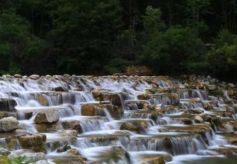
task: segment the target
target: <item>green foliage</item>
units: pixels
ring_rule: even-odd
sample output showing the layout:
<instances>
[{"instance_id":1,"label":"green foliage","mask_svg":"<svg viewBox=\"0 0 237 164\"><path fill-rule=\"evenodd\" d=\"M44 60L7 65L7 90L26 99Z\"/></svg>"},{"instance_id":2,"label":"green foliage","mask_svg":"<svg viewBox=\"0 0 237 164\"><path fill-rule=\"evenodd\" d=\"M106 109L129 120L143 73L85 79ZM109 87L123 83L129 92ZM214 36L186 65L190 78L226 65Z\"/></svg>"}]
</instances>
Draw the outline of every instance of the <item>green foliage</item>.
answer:
<instances>
[{"instance_id":1,"label":"green foliage","mask_svg":"<svg viewBox=\"0 0 237 164\"><path fill-rule=\"evenodd\" d=\"M162 30L165 26L164 22L161 19L161 11L159 9L155 9L150 6L149 5L146 9L145 14L143 17L143 19L144 27L147 32L148 33L152 34L158 32L156 31Z\"/></svg>"},{"instance_id":2,"label":"green foliage","mask_svg":"<svg viewBox=\"0 0 237 164\"><path fill-rule=\"evenodd\" d=\"M105 68L106 72L110 74L125 72L126 67L130 64L129 62L123 59L119 58L114 58L114 60L113 58Z\"/></svg>"},{"instance_id":3,"label":"green foliage","mask_svg":"<svg viewBox=\"0 0 237 164\"><path fill-rule=\"evenodd\" d=\"M156 35L152 35L148 42L144 46L144 50L141 56L141 61L153 67L153 69L161 73L189 73L193 71L189 69L193 66L198 63L198 59L202 58L202 54L204 53L204 46L201 40L194 35L192 29L188 28L189 27L184 28L180 27L173 27L162 33L157 33Z\"/></svg>"},{"instance_id":4,"label":"green foliage","mask_svg":"<svg viewBox=\"0 0 237 164\"><path fill-rule=\"evenodd\" d=\"M0 69L2 73L8 72L9 73L21 73L19 72L23 69L21 66L23 62L26 62L24 58L34 58L35 55L39 54L39 50L41 45L41 40L31 35L29 31L30 31L30 28L28 22L23 18L13 12L14 11L9 10L11 11L6 11L1 14L0 17L0 54L1 60L0 65Z\"/></svg>"},{"instance_id":5,"label":"green foliage","mask_svg":"<svg viewBox=\"0 0 237 164\"><path fill-rule=\"evenodd\" d=\"M3 164L33 164L33 163L30 159L25 156L18 155L20 156L14 156L14 158L10 159L6 156L0 156L0 163Z\"/></svg>"},{"instance_id":6,"label":"green foliage","mask_svg":"<svg viewBox=\"0 0 237 164\"><path fill-rule=\"evenodd\" d=\"M186 0L182 1L168 0L151 1L143 0L130 0L126 1L118 0L41 0L0 0L0 73L19 73L28 74L37 73L42 74L65 73L88 74L103 74L120 72L124 72L126 67L133 65L145 65L152 68L156 73L171 74L193 73L200 74L211 74L216 76L225 78L229 77L236 78L231 74L236 68L236 57L237 11L237 4L236 0Z\"/></svg>"},{"instance_id":7,"label":"green foliage","mask_svg":"<svg viewBox=\"0 0 237 164\"><path fill-rule=\"evenodd\" d=\"M9 160L9 164L34 164L35 162L35 161L26 156L22 155L17 155L15 156Z\"/></svg>"},{"instance_id":8,"label":"green foliage","mask_svg":"<svg viewBox=\"0 0 237 164\"><path fill-rule=\"evenodd\" d=\"M31 162L24 156L17 156L15 157L11 160L10 159L10 164L26 164Z\"/></svg>"},{"instance_id":9,"label":"green foliage","mask_svg":"<svg viewBox=\"0 0 237 164\"><path fill-rule=\"evenodd\" d=\"M210 64L210 69L213 74L217 76L228 78L237 73L237 35L232 34L227 31L223 31L219 34L219 38L216 41L216 45L208 54L208 61Z\"/></svg>"},{"instance_id":10,"label":"green foliage","mask_svg":"<svg viewBox=\"0 0 237 164\"><path fill-rule=\"evenodd\" d=\"M71 73L77 70L82 73L83 72L90 73L96 71L104 72L104 67L105 63L109 61L111 56L110 53L117 35L119 32L121 26L120 15L119 16L120 9L118 3L118 1L114 0L89 1L87 0L76 1L72 0L61 0L59 4L52 3L55 9L51 11L52 16L53 20L54 29L50 33L56 47L59 51L58 58L56 59L60 69L67 72Z\"/></svg>"}]
</instances>

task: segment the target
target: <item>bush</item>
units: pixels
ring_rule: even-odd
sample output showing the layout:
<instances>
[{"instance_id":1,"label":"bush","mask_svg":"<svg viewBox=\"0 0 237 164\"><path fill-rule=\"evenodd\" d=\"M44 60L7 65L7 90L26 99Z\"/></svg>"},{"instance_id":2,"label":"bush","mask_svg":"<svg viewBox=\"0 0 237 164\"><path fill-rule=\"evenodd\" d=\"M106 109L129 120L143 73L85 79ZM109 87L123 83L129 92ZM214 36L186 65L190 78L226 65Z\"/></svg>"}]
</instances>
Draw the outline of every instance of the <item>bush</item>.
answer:
<instances>
[{"instance_id":1,"label":"bush","mask_svg":"<svg viewBox=\"0 0 237 164\"><path fill-rule=\"evenodd\" d=\"M237 73L237 35L232 34L227 31L221 31L218 38L216 41L216 45L208 54L208 61L211 73L216 76L220 77L221 78L232 78L236 80L237 79L235 76L231 76Z\"/></svg>"},{"instance_id":2,"label":"bush","mask_svg":"<svg viewBox=\"0 0 237 164\"><path fill-rule=\"evenodd\" d=\"M185 28L178 26L174 27L170 27L167 31L163 32L158 32L151 36L143 48L143 52L140 57L140 61L145 65L149 65L156 71L160 73L179 73L177 74L184 73L191 73L198 70L201 62L204 60L205 47L202 41L193 33L192 29L188 27Z\"/></svg>"}]
</instances>

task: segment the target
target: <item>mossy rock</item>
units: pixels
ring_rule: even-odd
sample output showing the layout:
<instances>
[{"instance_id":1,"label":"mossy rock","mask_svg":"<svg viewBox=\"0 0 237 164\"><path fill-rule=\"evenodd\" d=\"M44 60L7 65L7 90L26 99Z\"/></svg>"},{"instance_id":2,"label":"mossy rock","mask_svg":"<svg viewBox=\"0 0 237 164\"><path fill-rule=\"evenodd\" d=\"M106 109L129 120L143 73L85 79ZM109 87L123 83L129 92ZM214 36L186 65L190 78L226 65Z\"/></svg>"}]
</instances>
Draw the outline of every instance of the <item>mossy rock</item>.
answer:
<instances>
[{"instance_id":1,"label":"mossy rock","mask_svg":"<svg viewBox=\"0 0 237 164\"><path fill-rule=\"evenodd\" d=\"M7 156L1 156L0 154L0 164L11 164Z\"/></svg>"}]
</instances>

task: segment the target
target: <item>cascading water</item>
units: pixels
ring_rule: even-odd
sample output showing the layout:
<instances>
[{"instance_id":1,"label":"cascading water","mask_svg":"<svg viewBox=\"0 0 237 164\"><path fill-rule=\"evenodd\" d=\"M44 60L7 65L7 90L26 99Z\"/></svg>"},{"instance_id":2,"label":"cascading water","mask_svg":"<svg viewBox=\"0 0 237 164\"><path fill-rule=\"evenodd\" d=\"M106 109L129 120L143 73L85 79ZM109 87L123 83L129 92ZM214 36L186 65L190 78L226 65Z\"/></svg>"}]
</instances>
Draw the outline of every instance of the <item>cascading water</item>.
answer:
<instances>
[{"instance_id":1,"label":"cascading water","mask_svg":"<svg viewBox=\"0 0 237 164\"><path fill-rule=\"evenodd\" d=\"M236 118L236 100L228 95L228 86L223 89L223 96L216 95L208 87L209 83L205 84L205 79L203 83L204 87L200 89L192 88L194 81L188 86L188 80L184 82L167 77L146 76L142 77L132 76L103 76L99 77L67 75L43 76L33 75L28 77L3 76L0 80L0 145L8 150L12 154L16 153L13 148L42 152L46 154L46 158L57 163L64 162L97 163L153 163L174 162L179 155L186 155L195 154L199 156L212 156L217 154L232 155L237 154L236 139L237 135L235 131L237 127Z\"/></svg>"}]
</instances>

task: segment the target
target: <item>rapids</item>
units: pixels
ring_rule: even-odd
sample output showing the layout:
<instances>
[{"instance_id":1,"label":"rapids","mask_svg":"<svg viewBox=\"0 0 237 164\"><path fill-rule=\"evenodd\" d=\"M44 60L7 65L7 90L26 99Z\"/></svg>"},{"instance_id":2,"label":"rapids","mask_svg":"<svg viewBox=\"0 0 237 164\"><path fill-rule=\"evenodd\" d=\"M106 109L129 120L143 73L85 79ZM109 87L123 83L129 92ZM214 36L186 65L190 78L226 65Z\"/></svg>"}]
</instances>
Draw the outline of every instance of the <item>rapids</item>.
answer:
<instances>
[{"instance_id":1,"label":"rapids","mask_svg":"<svg viewBox=\"0 0 237 164\"><path fill-rule=\"evenodd\" d=\"M12 159L23 156L34 162L57 163L85 163L158 164L171 164L180 163L189 164L191 160L195 163L215 162L230 161L236 160L237 151L237 113L237 90L234 84L222 82L209 77L199 77L193 76L176 79L170 77L160 76L98 76L54 75L40 76L36 75L26 76L15 76L5 75L0 78L0 156L7 156ZM37 153L41 154L40 158Z\"/></svg>"}]
</instances>

